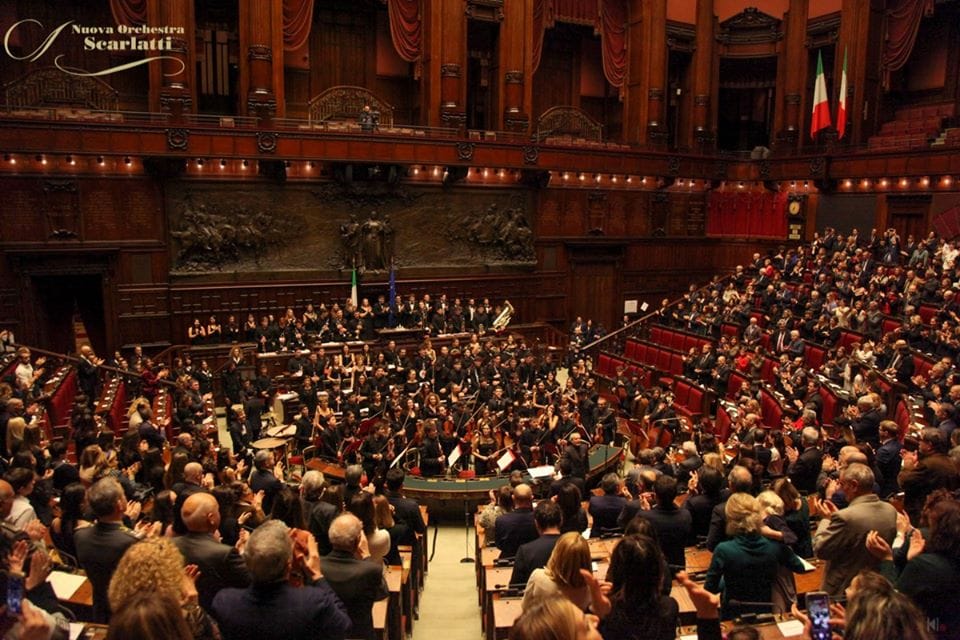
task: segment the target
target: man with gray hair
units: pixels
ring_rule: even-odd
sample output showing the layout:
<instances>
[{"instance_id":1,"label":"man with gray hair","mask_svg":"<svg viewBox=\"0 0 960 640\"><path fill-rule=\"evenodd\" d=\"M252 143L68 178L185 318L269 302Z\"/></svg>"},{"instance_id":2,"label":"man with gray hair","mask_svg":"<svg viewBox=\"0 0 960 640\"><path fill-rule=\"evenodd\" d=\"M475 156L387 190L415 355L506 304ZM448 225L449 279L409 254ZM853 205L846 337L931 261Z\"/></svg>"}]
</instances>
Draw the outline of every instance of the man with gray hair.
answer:
<instances>
[{"instance_id":1,"label":"man with gray hair","mask_svg":"<svg viewBox=\"0 0 960 640\"><path fill-rule=\"evenodd\" d=\"M361 521L354 514L344 513L334 519L329 528L328 534L333 550L322 559L323 572L331 587L344 604L353 623L351 638L360 638L372 640L376 637L373 626L372 611L373 603L388 596L388 588L384 577L382 564L364 558L362 539L363 534Z\"/></svg>"},{"instance_id":2,"label":"man with gray hair","mask_svg":"<svg viewBox=\"0 0 960 640\"><path fill-rule=\"evenodd\" d=\"M322 472L315 470L309 470L302 477L300 489L300 496L304 518L308 529L314 536L317 542L320 555L325 557L332 549L328 535L329 526L339 511L333 504L321 499L325 491L325 479Z\"/></svg>"},{"instance_id":3,"label":"man with gray hair","mask_svg":"<svg viewBox=\"0 0 960 640\"><path fill-rule=\"evenodd\" d=\"M860 463L850 463L840 474L840 485L849 500L849 506L841 510L829 500L813 500L817 511L826 517L821 519L813 540L814 551L817 557L827 561L821 588L833 596L843 596L845 589L859 572L865 569L876 570L880 562L869 552L865 544L867 533L875 530L890 545L896 535L897 510L891 505L879 499L874 492L875 475L869 467Z\"/></svg>"},{"instance_id":4,"label":"man with gray hair","mask_svg":"<svg viewBox=\"0 0 960 640\"><path fill-rule=\"evenodd\" d=\"M249 483L252 493L264 492L263 509L266 514L271 513L274 498L282 487L283 472L282 463L275 463L273 451L262 449L256 452L254 459L254 470L250 477Z\"/></svg>"},{"instance_id":5,"label":"man with gray hair","mask_svg":"<svg viewBox=\"0 0 960 640\"><path fill-rule=\"evenodd\" d=\"M344 638L351 624L343 605L323 576L315 540L310 536L308 544L307 554L300 563L307 582L302 588L290 586L288 578L294 562L293 547L288 528L279 520L269 520L254 531L247 541L244 558L253 584L246 589L232 588L221 589L214 597L212 611L219 624L224 640L306 640L320 637L338 639Z\"/></svg>"},{"instance_id":6,"label":"man with gray hair","mask_svg":"<svg viewBox=\"0 0 960 640\"><path fill-rule=\"evenodd\" d=\"M137 535L123 524L123 519L129 507L122 487L115 478L109 477L96 481L87 492L87 502L96 519L96 523L90 527L79 529L74 533L78 562L81 568L85 570L93 588L93 620L100 623L108 623L110 612L107 591L112 576L122 556L138 539Z\"/></svg>"},{"instance_id":7,"label":"man with gray hair","mask_svg":"<svg viewBox=\"0 0 960 640\"><path fill-rule=\"evenodd\" d=\"M797 490L803 493L812 493L816 491L818 478L822 469L823 459L823 452L818 446L820 435L818 430L813 427L805 427L801 433L801 445L803 449L802 454L792 447L787 447L787 456L789 460L789 466L787 470L787 475Z\"/></svg>"}]
</instances>

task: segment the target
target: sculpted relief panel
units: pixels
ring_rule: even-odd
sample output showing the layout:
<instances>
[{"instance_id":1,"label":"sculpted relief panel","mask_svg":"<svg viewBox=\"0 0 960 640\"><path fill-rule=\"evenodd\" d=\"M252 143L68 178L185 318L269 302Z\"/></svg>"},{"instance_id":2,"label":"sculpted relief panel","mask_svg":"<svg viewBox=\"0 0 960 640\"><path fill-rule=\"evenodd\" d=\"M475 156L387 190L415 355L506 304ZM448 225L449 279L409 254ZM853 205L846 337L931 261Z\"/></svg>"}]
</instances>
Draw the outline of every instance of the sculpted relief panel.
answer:
<instances>
[{"instance_id":1,"label":"sculpted relief panel","mask_svg":"<svg viewBox=\"0 0 960 640\"><path fill-rule=\"evenodd\" d=\"M431 268L483 266L530 266L534 264L531 197L522 190L477 191L473 190L408 189L381 184L243 185L227 185L179 182L168 184L166 200L174 271L180 273L278 271L293 270L341 271L356 267L360 272L385 272L394 266Z\"/></svg>"}]
</instances>

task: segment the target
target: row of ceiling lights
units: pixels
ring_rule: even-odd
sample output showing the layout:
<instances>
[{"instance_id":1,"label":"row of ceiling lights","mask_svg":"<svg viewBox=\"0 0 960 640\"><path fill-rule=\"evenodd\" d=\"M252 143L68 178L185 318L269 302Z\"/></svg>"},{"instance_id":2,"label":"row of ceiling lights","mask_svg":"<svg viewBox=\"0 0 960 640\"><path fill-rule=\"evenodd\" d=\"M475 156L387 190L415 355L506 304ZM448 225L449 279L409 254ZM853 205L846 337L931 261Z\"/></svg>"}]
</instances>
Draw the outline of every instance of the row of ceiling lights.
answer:
<instances>
[{"instance_id":1,"label":"row of ceiling lights","mask_svg":"<svg viewBox=\"0 0 960 640\"><path fill-rule=\"evenodd\" d=\"M932 182L929 176L914 179L903 177L898 180L883 178L877 180L863 179L859 180L845 179L839 184L843 189L850 190L857 188L866 189L877 187L884 189L896 186L904 189L916 186L923 188L929 188ZM607 181L612 184L624 183L632 185L635 181L634 176L623 174L605 174L597 173L590 176L583 172L551 172L551 179L557 178L565 184L573 181L582 183L590 180L597 184ZM467 177L488 178L492 176L502 179L508 176L508 170L501 168L471 168L468 171ZM441 177L444 170L437 165L430 169L424 165L413 165L410 173L415 176ZM681 179L676 182L677 186L693 188L702 184L705 188L707 180ZM49 162L47 154L37 154L33 156L34 162L42 166L47 166ZM954 178L949 175L939 177L938 184L943 187L952 187ZM7 153L3 158L7 164L14 165L18 164L18 155ZM77 158L72 154L67 154L62 158L66 165L73 166L77 165ZM206 158L196 158L192 164L198 169L203 169L207 162ZM99 166L105 166L106 160L103 155L89 156ZM303 168L308 172L316 168L316 162L311 160L303 163ZM221 170L226 168L230 161L221 158L217 165ZM123 156L123 163L127 166L133 165L133 159L129 156ZM239 164L245 171L250 165L250 160L242 159ZM740 181L736 185L740 189L757 184ZM790 181L790 190L801 188L799 181ZM511 170L510 176L519 180L520 170ZM648 184L648 177L639 177L638 182L643 185ZM809 181L802 181L802 189L809 190ZM295 164L288 160L284 162L288 168ZM29 154L22 156L29 162Z\"/></svg>"}]
</instances>

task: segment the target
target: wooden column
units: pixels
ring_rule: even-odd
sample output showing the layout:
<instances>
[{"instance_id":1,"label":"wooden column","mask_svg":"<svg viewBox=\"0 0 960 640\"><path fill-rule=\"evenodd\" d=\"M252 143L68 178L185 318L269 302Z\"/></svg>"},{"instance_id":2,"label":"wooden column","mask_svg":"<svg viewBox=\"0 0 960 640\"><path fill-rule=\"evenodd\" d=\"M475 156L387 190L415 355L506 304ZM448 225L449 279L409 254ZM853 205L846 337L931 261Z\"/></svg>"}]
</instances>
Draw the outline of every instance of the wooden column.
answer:
<instances>
[{"instance_id":1,"label":"wooden column","mask_svg":"<svg viewBox=\"0 0 960 640\"><path fill-rule=\"evenodd\" d=\"M427 114L427 126L464 127L466 122L466 61L467 27L464 1L423 0L425 29L424 52L424 101L421 106L422 112Z\"/></svg>"},{"instance_id":2,"label":"wooden column","mask_svg":"<svg viewBox=\"0 0 960 640\"><path fill-rule=\"evenodd\" d=\"M789 10L785 18L785 45L779 60L783 67L783 74L778 73L778 77L783 78L783 88L782 95L778 95L775 102L779 107L775 116L776 138L781 146L792 148L803 142L803 124L804 120L801 110L806 83L808 50L806 46L807 10L808 0L790 0Z\"/></svg>"},{"instance_id":3,"label":"wooden column","mask_svg":"<svg viewBox=\"0 0 960 640\"><path fill-rule=\"evenodd\" d=\"M149 107L152 112L168 111L174 120L179 120L182 114L191 112L196 101L194 80L195 72L195 24L193 0L150 0L147 9L149 24L183 28L185 33L171 36L171 50L149 54L165 56L163 61L149 64Z\"/></svg>"},{"instance_id":4,"label":"wooden column","mask_svg":"<svg viewBox=\"0 0 960 640\"><path fill-rule=\"evenodd\" d=\"M529 130L532 93L532 78L533 2L505 2L503 7L504 17L500 28L498 81L501 85L498 93L499 103L497 111L501 119L500 126L503 130L525 132Z\"/></svg>"},{"instance_id":5,"label":"wooden column","mask_svg":"<svg viewBox=\"0 0 960 640\"><path fill-rule=\"evenodd\" d=\"M239 7L240 74L239 88L242 99L241 110L244 115L251 115L268 120L274 116L282 117L284 113L282 3L257 0L240 0Z\"/></svg>"},{"instance_id":6,"label":"wooden column","mask_svg":"<svg viewBox=\"0 0 960 640\"><path fill-rule=\"evenodd\" d=\"M695 148L707 149L714 148L716 139L713 98L715 79L714 44L714 0L697 0L696 19L696 40L692 63L693 85L693 116L690 122L691 131L686 135L686 142Z\"/></svg>"},{"instance_id":7,"label":"wooden column","mask_svg":"<svg viewBox=\"0 0 960 640\"><path fill-rule=\"evenodd\" d=\"M627 13L628 19L626 38L627 38L627 54L628 58L623 90L623 126L622 139L624 143L638 144L642 143L640 123L645 120L647 104L646 93L646 48L648 44L645 37L644 0L629 0Z\"/></svg>"},{"instance_id":8,"label":"wooden column","mask_svg":"<svg viewBox=\"0 0 960 640\"><path fill-rule=\"evenodd\" d=\"M665 110L666 100L667 60L666 29L666 0L647 0L645 4L646 16L647 61L647 103L646 118L641 123L641 137L649 145L660 146L666 144L668 135Z\"/></svg>"},{"instance_id":9,"label":"wooden column","mask_svg":"<svg viewBox=\"0 0 960 640\"><path fill-rule=\"evenodd\" d=\"M835 80L839 84L844 49L848 56L848 117L846 141L851 145L862 145L876 129L880 116L879 109L882 90L879 65L883 42L883 21L884 3L880 0L842 0L840 35L837 45L835 60Z\"/></svg>"}]
</instances>

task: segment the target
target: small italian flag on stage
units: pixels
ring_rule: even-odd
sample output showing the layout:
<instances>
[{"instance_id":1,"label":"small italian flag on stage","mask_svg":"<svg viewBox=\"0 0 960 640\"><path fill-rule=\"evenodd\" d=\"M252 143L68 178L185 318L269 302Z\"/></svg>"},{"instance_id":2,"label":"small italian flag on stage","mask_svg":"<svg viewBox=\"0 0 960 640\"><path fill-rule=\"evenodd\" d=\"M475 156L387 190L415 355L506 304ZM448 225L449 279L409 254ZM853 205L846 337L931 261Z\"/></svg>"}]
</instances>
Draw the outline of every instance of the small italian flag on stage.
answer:
<instances>
[{"instance_id":1,"label":"small italian flag on stage","mask_svg":"<svg viewBox=\"0 0 960 640\"><path fill-rule=\"evenodd\" d=\"M847 115L847 82L847 52L845 47L838 104L837 123L836 127L838 134L838 139L842 139L846 133Z\"/></svg>"},{"instance_id":2,"label":"small italian flag on stage","mask_svg":"<svg viewBox=\"0 0 960 640\"><path fill-rule=\"evenodd\" d=\"M358 306L358 292L357 277L356 268L353 268L351 274L351 300L354 307Z\"/></svg>"},{"instance_id":3,"label":"small italian flag on stage","mask_svg":"<svg viewBox=\"0 0 960 640\"><path fill-rule=\"evenodd\" d=\"M831 122L828 103L825 78L823 70L822 55L819 51L818 53L817 74L815 84L810 134L811 138L815 140L817 132L830 126Z\"/></svg>"}]
</instances>

